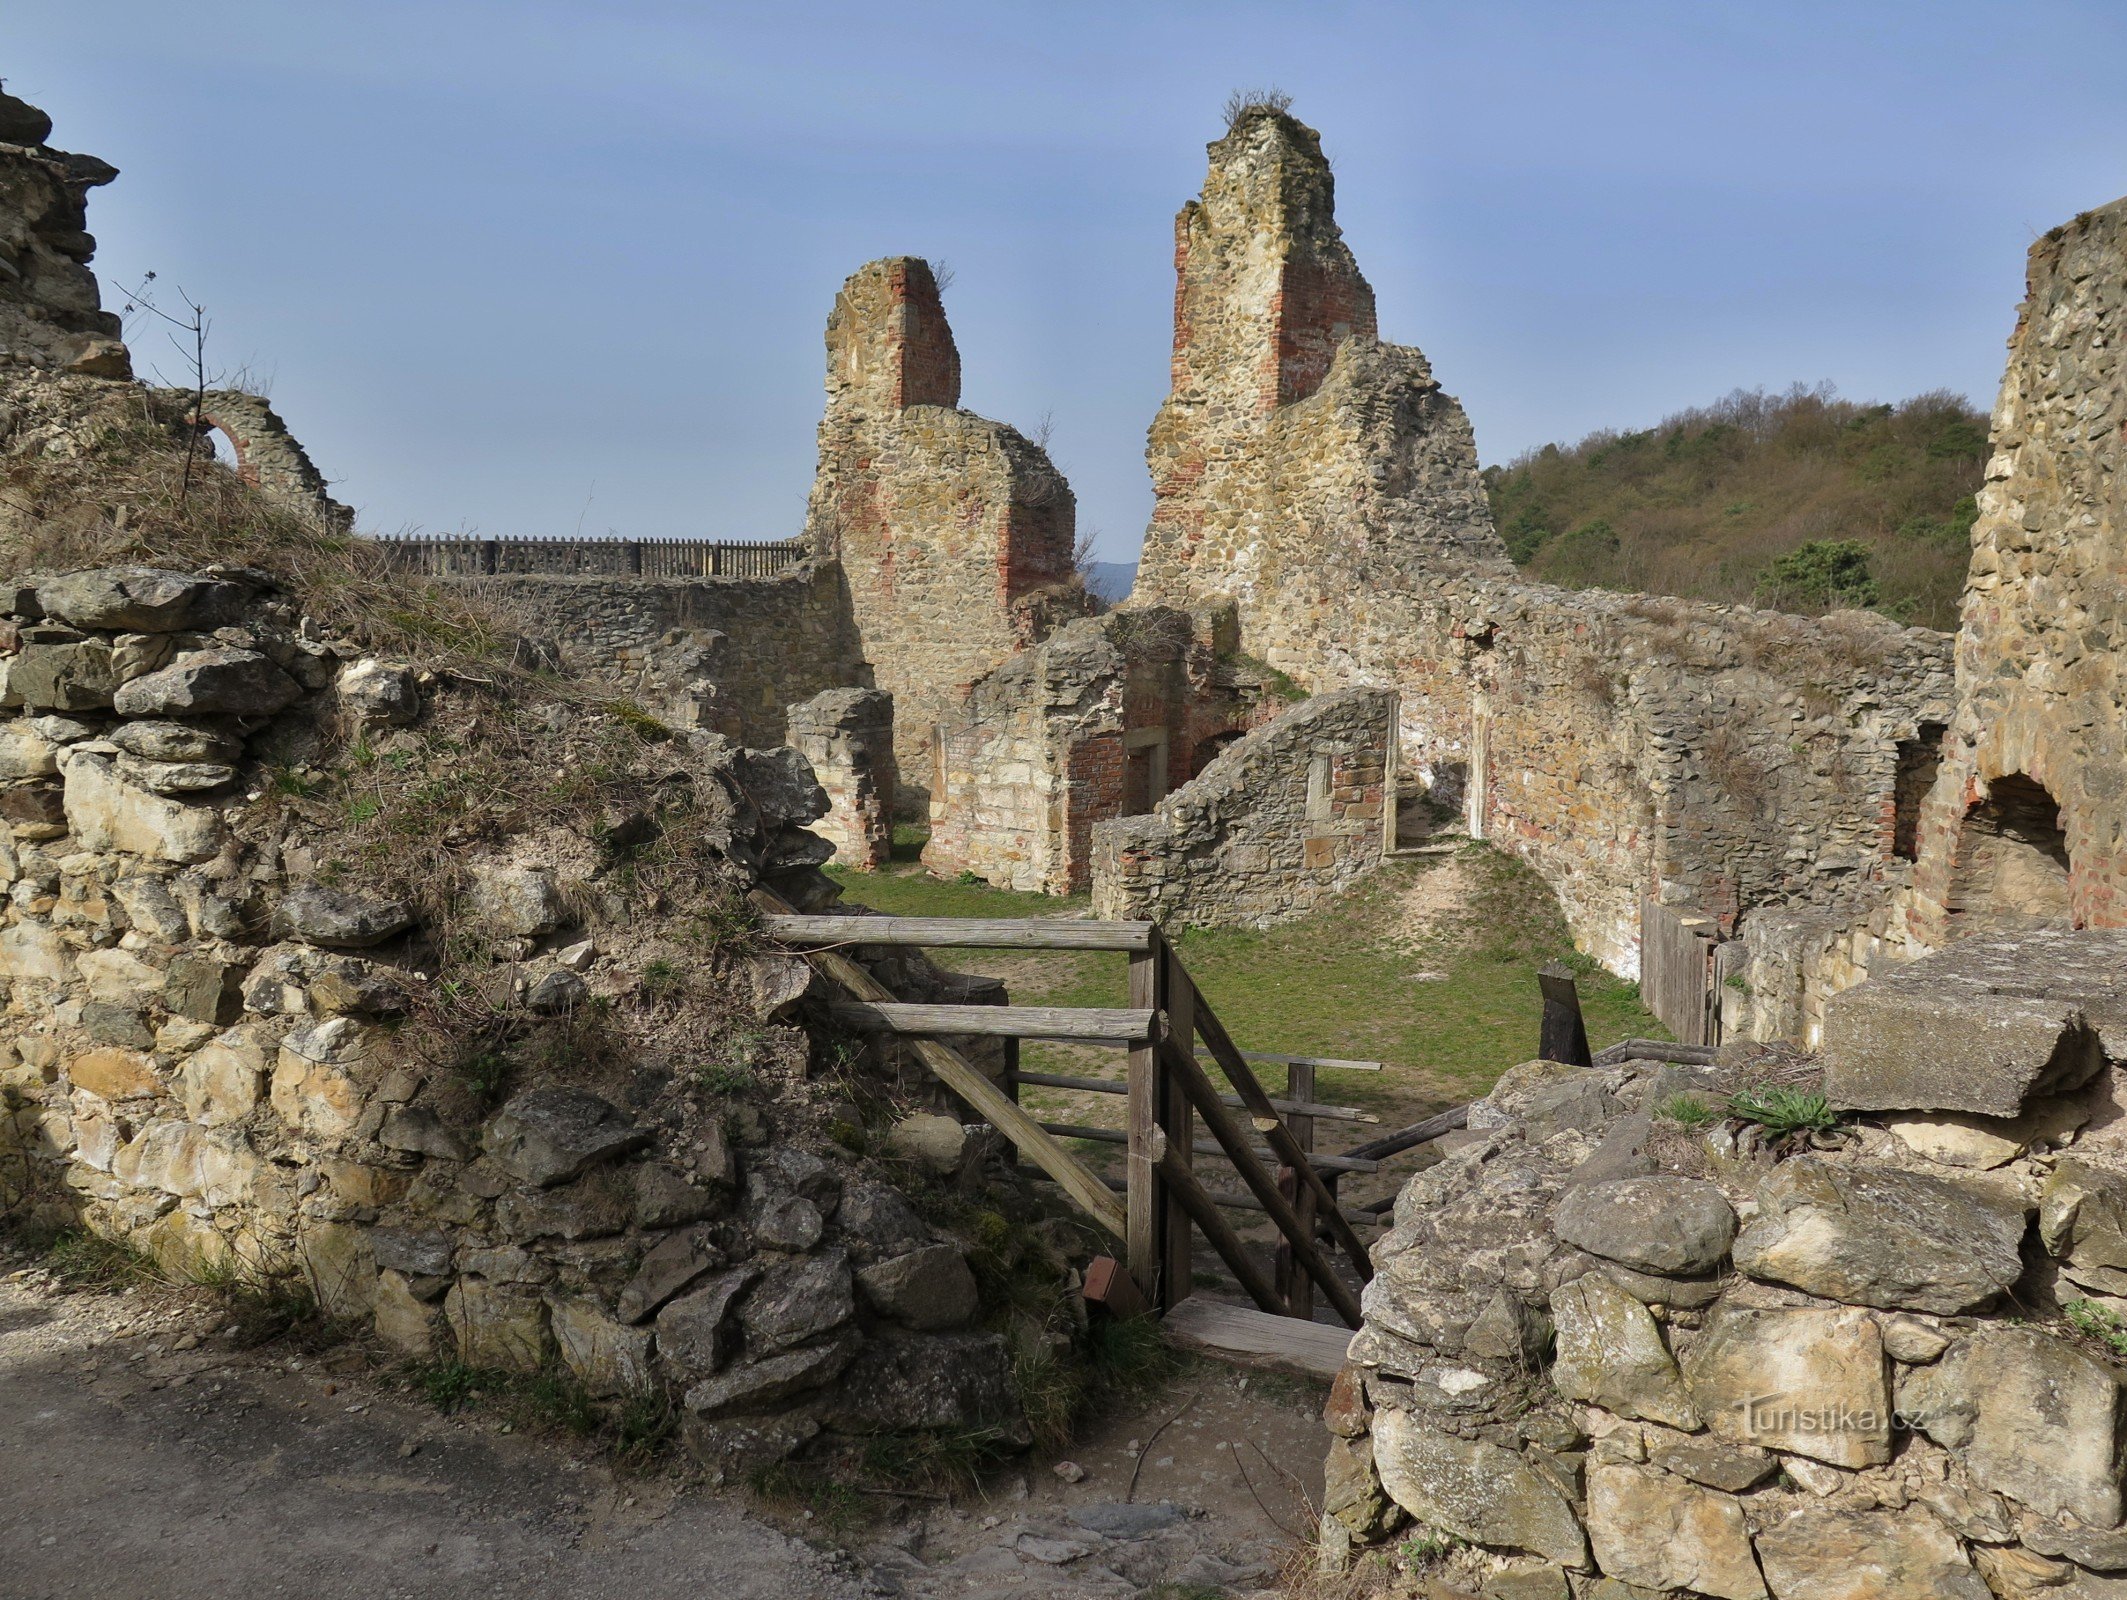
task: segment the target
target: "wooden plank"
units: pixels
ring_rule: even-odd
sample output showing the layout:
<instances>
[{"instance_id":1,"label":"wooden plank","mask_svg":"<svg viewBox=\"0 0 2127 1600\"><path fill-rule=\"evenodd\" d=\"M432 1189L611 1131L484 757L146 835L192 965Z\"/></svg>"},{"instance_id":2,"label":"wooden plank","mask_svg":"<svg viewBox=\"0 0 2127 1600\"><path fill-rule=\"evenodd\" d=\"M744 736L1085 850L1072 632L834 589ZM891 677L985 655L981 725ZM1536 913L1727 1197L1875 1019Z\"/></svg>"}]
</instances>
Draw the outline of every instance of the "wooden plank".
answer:
<instances>
[{"instance_id":1,"label":"wooden plank","mask_svg":"<svg viewBox=\"0 0 2127 1600\"><path fill-rule=\"evenodd\" d=\"M1537 975L1543 1002L1537 1058L1580 1067L1593 1066L1578 990L1572 971L1561 962L1552 961L1540 968Z\"/></svg>"},{"instance_id":2,"label":"wooden plank","mask_svg":"<svg viewBox=\"0 0 2127 1600\"><path fill-rule=\"evenodd\" d=\"M1153 924L1145 921L1101 922L1059 918L981 919L840 916L774 915L761 918L762 931L783 943L804 945L917 946L937 948L981 948L1140 951L1150 949Z\"/></svg>"},{"instance_id":3,"label":"wooden plank","mask_svg":"<svg viewBox=\"0 0 2127 1600\"><path fill-rule=\"evenodd\" d=\"M1311 1320L1313 1309L1311 1282L1293 1261L1290 1246L1281 1242L1278 1265L1279 1288L1291 1317ZM1289 1167L1281 1167L1278 1175L1280 1192L1295 1202L1295 1208L1307 1237L1314 1237L1317 1218L1316 1198L1312 1190L1300 1183ZM1311 1099L1315 1091L1315 1069L1311 1064L1295 1063L1288 1068L1287 1094ZM1314 1119L1286 1111L1286 1121L1302 1150L1314 1152Z\"/></svg>"},{"instance_id":4,"label":"wooden plank","mask_svg":"<svg viewBox=\"0 0 2127 1600\"><path fill-rule=\"evenodd\" d=\"M1126 1212L1098 1177L1001 1092L980 1070L949 1048L931 1039L913 1040L912 1048L931 1072L1001 1130L1086 1213L1119 1239L1126 1233ZM858 964L837 952L819 951L807 956L820 971L861 1000L873 1003L891 1003L891 993ZM759 909L774 914L789 914L790 907L766 889L755 889L751 899Z\"/></svg>"},{"instance_id":5,"label":"wooden plank","mask_svg":"<svg viewBox=\"0 0 2127 1600\"><path fill-rule=\"evenodd\" d=\"M1199 992L1196 1019L1197 1030L1259 1126L1263 1127L1273 1151L1294 1165L1304 1181L1315 1189L1322 1213L1340 1247L1349 1255L1362 1281L1370 1281L1374 1270L1366 1247L1349 1225L1334 1198L1269 1105L1269 1098L1216 1016ZM1340 1281L1334 1294L1324 1285L1334 1304L1338 1293L1347 1294ZM1346 1317L1356 1327L1356 1314Z\"/></svg>"},{"instance_id":6,"label":"wooden plank","mask_svg":"<svg viewBox=\"0 0 2127 1600\"><path fill-rule=\"evenodd\" d=\"M1244 1060L1254 1063L1291 1066L1305 1065L1320 1069L1378 1072L1384 1070L1383 1062L1373 1061L1295 1056L1262 1052L1244 1051L1239 1053Z\"/></svg>"},{"instance_id":7,"label":"wooden plank","mask_svg":"<svg viewBox=\"0 0 2127 1600\"><path fill-rule=\"evenodd\" d=\"M1098 1079L1022 1070L1016 1080L1022 1084L1120 1096L1128 1093L1127 1082L1115 1079ZM1271 1102L1274 1108L1287 1115L1301 1115L1330 1120L1369 1124L1379 1124L1379 1115L1341 1105L1296 1101L1274 1097ZM1243 1105L1238 1095L1225 1095L1225 1101L1231 1108Z\"/></svg>"},{"instance_id":8,"label":"wooden plank","mask_svg":"<svg viewBox=\"0 0 2127 1600\"><path fill-rule=\"evenodd\" d=\"M1165 1188L1187 1218L1199 1228L1243 1288L1267 1312L1275 1313L1282 1308L1271 1278L1253 1259L1240 1237L1196 1179L1193 1172L1175 1151L1163 1150L1157 1163ZM1193 1295L1178 1301L1168 1315L1186 1305Z\"/></svg>"},{"instance_id":9,"label":"wooden plank","mask_svg":"<svg viewBox=\"0 0 2127 1600\"><path fill-rule=\"evenodd\" d=\"M1158 1126L1158 1052L1148 1040L1130 1049L1127 1072L1126 1199L1127 1205L1126 1268L1159 1308L1166 1305L1166 1286L1161 1283L1158 1219L1164 1196L1156 1162L1165 1145ZM1128 997L1134 1007L1155 1008L1160 1000L1161 963L1155 949L1131 954L1128 969Z\"/></svg>"},{"instance_id":10,"label":"wooden plank","mask_svg":"<svg viewBox=\"0 0 2127 1600\"><path fill-rule=\"evenodd\" d=\"M1191 1222L1202 1209L1223 1222L1223 1216L1207 1201L1199 1208L1173 1180L1168 1164L1176 1163L1189 1174L1188 1190L1201 1192L1194 1175L1193 1148L1194 1120L1189 1099L1171 1072L1160 1070L1156 1111L1166 1140L1166 1160L1160 1165L1167 1191L1159 1229L1162 1277L1167 1292L1162 1301L1162 1309L1171 1309L1194 1293ZM1195 986L1171 946L1163 938L1155 951L1165 966L1161 998L1175 1047L1181 1054L1193 1057Z\"/></svg>"},{"instance_id":11,"label":"wooden plank","mask_svg":"<svg viewBox=\"0 0 2127 1600\"><path fill-rule=\"evenodd\" d=\"M1172 1342L1186 1349L1256 1367L1281 1370L1324 1380L1333 1380L1344 1363L1352 1333L1317 1323L1258 1311L1220 1298L1201 1294L1163 1319L1163 1332Z\"/></svg>"},{"instance_id":12,"label":"wooden plank","mask_svg":"<svg viewBox=\"0 0 2127 1600\"><path fill-rule=\"evenodd\" d=\"M1129 1134L1125 1129L1042 1120L1039 1126L1060 1137L1078 1138L1096 1142L1124 1144L1128 1142ZM1309 1157L1317 1170L1327 1172L1372 1172L1378 1170L1378 1162L1362 1158L1324 1154ZM1279 1158L1269 1150L1258 1147L1250 1150L1251 1157L1267 1168L1278 1166ZM1208 1159L1230 1160L1222 1150L1207 1150L1200 1153Z\"/></svg>"},{"instance_id":13,"label":"wooden plank","mask_svg":"<svg viewBox=\"0 0 2127 1600\"><path fill-rule=\"evenodd\" d=\"M1449 1132L1466 1127L1470 1106L1462 1105L1445 1110L1419 1122L1346 1151L1345 1156L1375 1159L1384 1159Z\"/></svg>"},{"instance_id":14,"label":"wooden plank","mask_svg":"<svg viewBox=\"0 0 2127 1600\"><path fill-rule=\"evenodd\" d=\"M1618 1042L1595 1053L1592 1064L1598 1068L1611 1068L1632 1061L1644 1060L1687 1065L1709 1065L1717 1058L1718 1048L1714 1046L1679 1044L1675 1042L1633 1037Z\"/></svg>"},{"instance_id":15,"label":"wooden plank","mask_svg":"<svg viewBox=\"0 0 2127 1600\"><path fill-rule=\"evenodd\" d=\"M1161 1042L1160 1052L1180 1081L1210 1131L1232 1161L1243 1180L1280 1229L1292 1242L1295 1256L1351 1327L1357 1328L1362 1318L1358 1301L1310 1239L1301 1236L1299 1218L1277 1190L1276 1183L1266 1167L1253 1156L1245 1134L1195 1060L1176 1049L1171 1038ZM1307 1178L1319 1182L1310 1171Z\"/></svg>"},{"instance_id":16,"label":"wooden plank","mask_svg":"<svg viewBox=\"0 0 2127 1600\"><path fill-rule=\"evenodd\" d=\"M850 1001L833 1003L829 1011L836 1023L853 1029L915 1035L970 1035L1063 1040L1075 1042L1126 1045L1149 1040L1155 1029L1157 1013L1151 1009L1072 1008Z\"/></svg>"},{"instance_id":17,"label":"wooden plank","mask_svg":"<svg viewBox=\"0 0 2127 1600\"><path fill-rule=\"evenodd\" d=\"M1253 1196L1228 1190L1207 1187L1204 1191L1214 1204L1224 1209L1239 1209L1267 1215L1267 1208ZM1389 1227L1389 1220L1364 1205L1352 1208L1352 1213L1358 1217L1360 1225L1375 1228ZM1103 1176L1103 1181L1114 1193L1123 1193L1126 1187L1123 1178ZM1392 1198L1379 1203L1384 1211L1394 1205ZM1317 1238L1323 1240L1329 1237L1318 1223Z\"/></svg>"}]
</instances>

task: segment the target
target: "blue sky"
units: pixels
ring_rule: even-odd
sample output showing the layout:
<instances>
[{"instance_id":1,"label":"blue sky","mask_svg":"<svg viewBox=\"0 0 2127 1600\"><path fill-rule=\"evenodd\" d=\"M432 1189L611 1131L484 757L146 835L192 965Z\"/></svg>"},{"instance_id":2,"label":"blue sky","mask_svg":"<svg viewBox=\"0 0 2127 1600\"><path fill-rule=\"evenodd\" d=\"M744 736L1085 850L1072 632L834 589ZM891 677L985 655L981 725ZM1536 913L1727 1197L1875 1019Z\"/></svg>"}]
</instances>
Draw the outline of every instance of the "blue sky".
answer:
<instances>
[{"instance_id":1,"label":"blue sky","mask_svg":"<svg viewBox=\"0 0 2127 1600\"><path fill-rule=\"evenodd\" d=\"M821 398L822 326L838 282L866 259L904 251L946 261L967 406L1031 430L1043 419L1106 557L1131 556L1149 509L1142 437L1167 384L1173 212L1196 191L1229 89L1275 83L1323 134L1338 176L1340 221L1378 295L1384 336L1421 346L1471 413L1486 462L1604 425L1634 426L1738 387L1829 380L1850 398L1887 399L1947 386L1990 404L2033 236L2127 190L2127 5L2103 3L1281 4L578 4L460 0L9 0L0 34L7 86L55 114L57 144L111 159L124 175L91 199L107 299L149 269L208 304L214 358L257 375L342 494L375 530L784 537L800 527ZM143 330L140 366L178 367Z\"/></svg>"}]
</instances>

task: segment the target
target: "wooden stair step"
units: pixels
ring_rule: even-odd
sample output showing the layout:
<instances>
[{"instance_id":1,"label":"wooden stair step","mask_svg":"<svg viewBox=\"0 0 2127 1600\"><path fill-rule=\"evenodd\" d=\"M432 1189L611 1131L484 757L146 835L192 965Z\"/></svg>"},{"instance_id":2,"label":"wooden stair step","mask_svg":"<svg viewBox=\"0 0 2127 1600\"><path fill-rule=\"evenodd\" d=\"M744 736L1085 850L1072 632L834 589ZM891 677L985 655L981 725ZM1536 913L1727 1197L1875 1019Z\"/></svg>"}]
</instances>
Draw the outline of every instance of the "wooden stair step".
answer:
<instances>
[{"instance_id":1,"label":"wooden stair step","mask_svg":"<svg viewBox=\"0 0 2127 1600\"><path fill-rule=\"evenodd\" d=\"M1352 1334L1351 1330L1297 1318L1278 1316L1235 1302L1196 1292L1165 1313L1162 1324L1166 1338L1182 1348L1251 1367L1284 1371L1322 1380L1333 1379L1343 1364Z\"/></svg>"}]
</instances>

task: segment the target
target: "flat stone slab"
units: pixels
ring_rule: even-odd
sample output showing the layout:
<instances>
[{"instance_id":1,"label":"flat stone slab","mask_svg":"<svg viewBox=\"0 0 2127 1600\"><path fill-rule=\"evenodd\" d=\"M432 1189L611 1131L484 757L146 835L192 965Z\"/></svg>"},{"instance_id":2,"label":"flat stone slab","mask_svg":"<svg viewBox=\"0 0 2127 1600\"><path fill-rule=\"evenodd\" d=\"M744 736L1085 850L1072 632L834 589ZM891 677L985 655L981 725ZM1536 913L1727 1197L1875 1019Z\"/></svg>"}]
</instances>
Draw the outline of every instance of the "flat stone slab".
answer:
<instances>
[{"instance_id":1,"label":"flat stone slab","mask_svg":"<svg viewBox=\"0 0 2127 1600\"><path fill-rule=\"evenodd\" d=\"M2044 930L1977 937L1877 974L1827 1002L1823 1038L1826 1092L1835 1108L1856 1110L1963 1111L1998 1117L2017 1117L2032 1097L2077 1088L2096 1074L2106 1057L2127 1058L2127 930Z\"/></svg>"}]
</instances>

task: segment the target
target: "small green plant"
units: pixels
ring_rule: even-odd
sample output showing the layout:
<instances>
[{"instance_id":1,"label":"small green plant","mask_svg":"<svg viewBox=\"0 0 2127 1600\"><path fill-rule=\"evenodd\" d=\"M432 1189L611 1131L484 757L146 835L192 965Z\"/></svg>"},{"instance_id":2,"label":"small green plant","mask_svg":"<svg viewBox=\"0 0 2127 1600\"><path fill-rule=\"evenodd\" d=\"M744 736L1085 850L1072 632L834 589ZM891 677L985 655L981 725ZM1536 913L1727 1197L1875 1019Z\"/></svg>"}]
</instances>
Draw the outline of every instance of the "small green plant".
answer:
<instances>
[{"instance_id":1,"label":"small green plant","mask_svg":"<svg viewBox=\"0 0 2127 1600\"><path fill-rule=\"evenodd\" d=\"M667 724L633 701L622 699L611 702L608 709L620 724L645 742L665 742L673 737L673 731Z\"/></svg>"},{"instance_id":2,"label":"small green plant","mask_svg":"<svg viewBox=\"0 0 2127 1600\"><path fill-rule=\"evenodd\" d=\"M977 873L970 869L962 869L956 876L955 882L964 887L973 887L981 885L984 881Z\"/></svg>"},{"instance_id":3,"label":"small green plant","mask_svg":"<svg viewBox=\"0 0 2127 1600\"><path fill-rule=\"evenodd\" d=\"M362 796L348 800L345 811L349 824L360 824L374 819L381 809L380 801L370 796Z\"/></svg>"},{"instance_id":4,"label":"small green plant","mask_svg":"<svg viewBox=\"0 0 2127 1600\"><path fill-rule=\"evenodd\" d=\"M684 980L684 975L679 967L669 959L657 958L645 964L641 972L640 983L643 993L653 1001L666 999L678 992Z\"/></svg>"},{"instance_id":5,"label":"small green plant","mask_svg":"<svg viewBox=\"0 0 2127 1600\"><path fill-rule=\"evenodd\" d=\"M668 1396L656 1391L641 1391L623 1401L614 1420L614 1452L619 1464L631 1467L646 1466L658 1458L677 1434L680 1416Z\"/></svg>"},{"instance_id":6,"label":"small green plant","mask_svg":"<svg viewBox=\"0 0 2127 1600\"><path fill-rule=\"evenodd\" d=\"M506 1052L498 1048L489 1048L472 1052L462 1059L458 1066L458 1074L470 1092L483 1104L493 1104L501 1100L514 1074L515 1064Z\"/></svg>"},{"instance_id":7,"label":"small green plant","mask_svg":"<svg viewBox=\"0 0 2127 1600\"><path fill-rule=\"evenodd\" d=\"M1407 1565L1416 1566L1440 1560L1463 1546L1464 1541L1450 1533L1441 1530L1425 1528L1406 1539L1398 1548L1398 1554Z\"/></svg>"},{"instance_id":8,"label":"small green plant","mask_svg":"<svg viewBox=\"0 0 2127 1600\"><path fill-rule=\"evenodd\" d=\"M1654 1107L1657 1116L1684 1127L1694 1129L1704 1127L1720 1119L1720 1113L1697 1095L1681 1092L1667 1096Z\"/></svg>"},{"instance_id":9,"label":"small green plant","mask_svg":"<svg viewBox=\"0 0 2127 1600\"><path fill-rule=\"evenodd\" d=\"M289 765L281 765L274 768L272 775L272 785L275 791L282 795L298 798L306 797L312 793L314 785L304 771Z\"/></svg>"},{"instance_id":10,"label":"small green plant","mask_svg":"<svg viewBox=\"0 0 2127 1600\"><path fill-rule=\"evenodd\" d=\"M1743 1089L1730 1096L1727 1106L1728 1114L1740 1120L1757 1124L1775 1138L1806 1131L1836 1129L1840 1123L1824 1094L1777 1086Z\"/></svg>"},{"instance_id":11,"label":"small green plant","mask_svg":"<svg viewBox=\"0 0 2127 1600\"><path fill-rule=\"evenodd\" d=\"M150 1259L135 1247L82 1230L69 1230L56 1234L44 1250L44 1264L66 1289L105 1289L155 1281L160 1277Z\"/></svg>"},{"instance_id":12,"label":"small green plant","mask_svg":"<svg viewBox=\"0 0 2127 1600\"><path fill-rule=\"evenodd\" d=\"M881 1485L908 1486L940 1492L977 1489L985 1472L1015 1453L1007 1433L997 1428L917 1428L874 1434L865 1441L857 1457L863 1476Z\"/></svg>"},{"instance_id":13,"label":"small green plant","mask_svg":"<svg viewBox=\"0 0 2127 1600\"><path fill-rule=\"evenodd\" d=\"M442 1414L449 1415L461 1410L489 1385L489 1375L462 1362L451 1361L417 1366L410 1375L415 1390L426 1403Z\"/></svg>"},{"instance_id":14,"label":"small green plant","mask_svg":"<svg viewBox=\"0 0 2127 1600\"><path fill-rule=\"evenodd\" d=\"M754 1087L757 1081L753 1068L743 1063L717 1062L696 1066L692 1075L696 1086L707 1093L719 1095L739 1095Z\"/></svg>"},{"instance_id":15,"label":"small green plant","mask_svg":"<svg viewBox=\"0 0 2127 1600\"><path fill-rule=\"evenodd\" d=\"M2066 1301L2062 1308L2064 1317L2076 1332L2103 1345L2115 1356L2127 1358L2127 1324L2118 1313L2096 1302L2085 1299Z\"/></svg>"}]
</instances>

